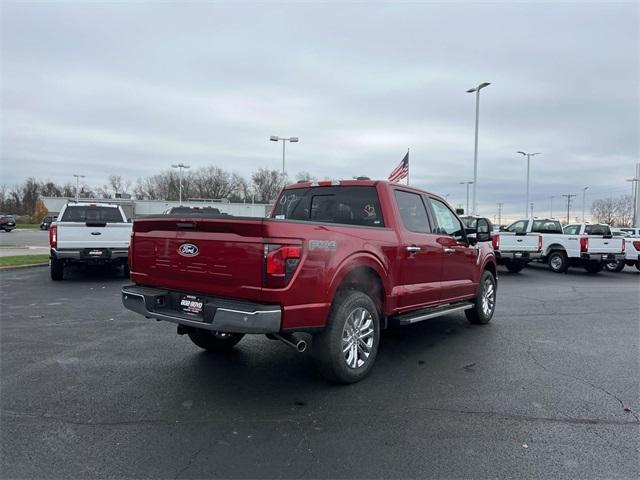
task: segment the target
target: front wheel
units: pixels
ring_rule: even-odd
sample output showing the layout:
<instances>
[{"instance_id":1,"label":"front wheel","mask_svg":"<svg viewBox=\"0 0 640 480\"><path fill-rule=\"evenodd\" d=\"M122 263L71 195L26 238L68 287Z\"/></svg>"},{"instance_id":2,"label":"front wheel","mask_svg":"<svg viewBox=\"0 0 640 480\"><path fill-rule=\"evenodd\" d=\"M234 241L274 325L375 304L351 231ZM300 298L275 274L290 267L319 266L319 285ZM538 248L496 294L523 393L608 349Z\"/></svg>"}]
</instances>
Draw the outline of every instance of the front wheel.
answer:
<instances>
[{"instance_id":1,"label":"front wheel","mask_svg":"<svg viewBox=\"0 0 640 480\"><path fill-rule=\"evenodd\" d=\"M619 272L623 270L625 266L625 262L623 261L614 261L612 262L608 262L604 264L604 268L608 271L613 272Z\"/></svg>"},{"instance_id":2,"label":"front wheel","mask_svg":"<svg viewBox=\"0 0 640 480\"><path fill-rule=\"evenodd\" d=\"M486 324L490 322L495 310L497 287L496 279L490 271L485 270L482 275L480 281L480 288L479 293L475 300L473 308L465 310L465 314L469 322L473 324Z\"/></svg>"},{"instance_id":3,"label":"front wheel","mask_svg":"<svg viewBox=\"0 0 640 480\"><path fill-rule=\"evenodd\" d=\"M371 298L363 292L351 290L339 293L333 303L326 328L323 332L313 337L313 353L316 364L322 375L332 381L346 384L358 382L368 374L373 366L378 350L380 334L379 321L379 314L375 304Z\"/></svg>"},{"instance_id":4,"label":"front wheel","mask_svg":"<svg viewBox=\"0 0 640 480\"><path fill-rule=\"evenodd\" d=\"M603 264L599 262L589 261L584 266L585 270L589 273L594 274L601 272L603 268Z\"/></svg>"},{"instance_id":5,"label":"front wheel","mask_svg":"<svg viewBox=\"0 0 640 480\"><path fill-rule=\"evenodd\" d=\"M206 330L197 328L193 328L188 331L188 336L194 344L203 349L210 351L225 351L230 349L233 347L243 338L244 334L230 333L221 332Z\"/></svg>"}]
</instances>

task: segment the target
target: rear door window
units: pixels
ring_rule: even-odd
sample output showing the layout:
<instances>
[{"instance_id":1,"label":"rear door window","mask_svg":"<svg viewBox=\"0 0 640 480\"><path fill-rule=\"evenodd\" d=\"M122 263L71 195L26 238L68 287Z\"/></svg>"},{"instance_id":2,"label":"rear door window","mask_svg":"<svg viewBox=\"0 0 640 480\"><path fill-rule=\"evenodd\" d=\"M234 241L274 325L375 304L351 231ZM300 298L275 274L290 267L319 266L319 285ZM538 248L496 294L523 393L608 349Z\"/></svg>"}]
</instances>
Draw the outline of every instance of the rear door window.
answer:
<instances>
[{"instance_id":1,"label":"rear door window","mask_svg":"<svg viewBox=\"0 0 640 480\"><path fill-rule=\"evenodd\" d=\"M118 208L83 205L81 206L70 206L66 208L60 220L62 222L94 222L117 223L124 223L124 219L122 217Z\"/></svg>"},{"instance_id":2,"label":"rear door window","mask_svg":"<svg viewBox=\"0 0 640 480\"><path fill-rule=\"evenodd\" d=\"M531 231L535 233L545 233L549 234L554 233L562 234L563 232L562 227L559 221L549 220L534 220L533 222Z\"/></svg>"},{"instance_id":3,"label":"rear door window","mask_svg":"<svg viewBox=\"0 0 640 480\"><path fill-rule=\"evenodd\" d=\"M394 190L397 205L404 225L407 230L418 233L430 233L431 230L426 208L421 195L400 190Z\"/></svg>"},{"instance_id":4,"label":"rear door window","mask_svg":"<svg viewBox=\"0 0 640 480\"><path fill-rule=\"evenodd\" d=\"M374 186L336 186L334 187L316 187L284 190L279 198L273 213L272 218L304 221L333 223L372 227L384 227L385 225L376 190Z\"/></svg>"}]
</instances>

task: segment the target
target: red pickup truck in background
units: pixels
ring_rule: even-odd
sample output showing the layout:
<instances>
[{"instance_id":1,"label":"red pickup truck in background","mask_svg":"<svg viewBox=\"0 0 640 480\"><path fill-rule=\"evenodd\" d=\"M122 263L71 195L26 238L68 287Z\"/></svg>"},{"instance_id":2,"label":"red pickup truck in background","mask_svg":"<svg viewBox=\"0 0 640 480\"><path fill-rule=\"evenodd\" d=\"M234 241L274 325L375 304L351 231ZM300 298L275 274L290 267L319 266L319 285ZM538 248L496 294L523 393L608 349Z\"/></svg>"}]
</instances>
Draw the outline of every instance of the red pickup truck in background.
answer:
<instances>
[{"instance_id":1,"label":"red pickup truck in background","mask_svg":"<svg viewBox=\"0 0 640 480\"><path fill-rule=\"evenodd\" d=\"M178 334L187 334L197 346L215 352L235 346L245 334L265 334L304 352L306 343L299 333L313 334L312 351L320 371L328 378L343 383L354 383L367 375L375 361L380 339L380 330L394 324L404 325L463 310L471 324L488 324L494 313L497 289L496 262L491 243L489 226L480 221L475 232L469 231L442 198L420 190L383 181L353 180L337 182L300 183L287 186L280 194L269 218L256 218L178 214L135 219L129 253L132 284L121 289L124 306L147 317L178 323Z\"/></svg>"}]
</instances>

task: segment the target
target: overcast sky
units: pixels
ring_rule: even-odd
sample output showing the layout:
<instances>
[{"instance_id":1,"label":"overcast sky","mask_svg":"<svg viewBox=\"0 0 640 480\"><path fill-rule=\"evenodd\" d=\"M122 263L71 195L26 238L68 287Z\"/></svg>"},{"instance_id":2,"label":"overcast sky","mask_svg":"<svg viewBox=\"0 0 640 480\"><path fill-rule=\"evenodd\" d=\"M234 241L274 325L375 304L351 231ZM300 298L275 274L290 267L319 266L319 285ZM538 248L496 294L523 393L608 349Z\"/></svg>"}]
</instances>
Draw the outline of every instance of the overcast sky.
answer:
<instances>
[{"instance_id":1,"label":"overcast sky","mask_svg":"<svg viewBox=\"0 0 640 480\"><path fill-rule=\"evenodd\" d=\"M156 173L173 163L184 162L194 167L214 164L247 176L259 167L281 168L281 146L269 141L269 135L300 136L300 143L287 146L287 170L291 177L303 169L320 178L349 178L358 174L385 179L410 147L411 184L445 195L453 205L465 202L465 187L458 183L473 177L474 96L464 91L484 81L492 82L481 94L478 195L481 214L494 215L498 201L515 217L524 213L526 162L517 150L543 152L532 160L531 198L537 214L549 214L550 196L578 192L589 185L587 200L631 192L630 182L639 154L639 3L425 3L363 3L111 2L2 2L2 48L2 182L11 185L29 176L66 183L74 172L85 174L90 185L101 185L112 172L132 179ZM556 198L553 208L559 212L561 200ZM574 207L582 208L579 194Z\"/></svg>"}]
</instances>

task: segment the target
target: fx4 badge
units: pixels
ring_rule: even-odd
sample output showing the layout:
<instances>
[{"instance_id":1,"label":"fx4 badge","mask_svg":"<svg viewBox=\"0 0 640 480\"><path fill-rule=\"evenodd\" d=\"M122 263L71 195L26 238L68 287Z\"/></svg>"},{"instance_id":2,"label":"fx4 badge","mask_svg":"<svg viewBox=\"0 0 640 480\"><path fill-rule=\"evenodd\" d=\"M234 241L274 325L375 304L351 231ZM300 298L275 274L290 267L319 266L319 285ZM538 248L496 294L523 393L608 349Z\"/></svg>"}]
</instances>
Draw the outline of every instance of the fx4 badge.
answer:
<instances>
[{"instance_id":1,"label":"fx4 badge","mask_svg":"<svg viewBox=\"0 0 640 480\"><path fill-rule=\"evenodd\" d=\"M325 250L332 251L336 250L337 244L335 240L309 240L309 250Z\"/></svg>"},{"instance_id":2,"label":"fx4 badge","mask_svg":"<svg viewBox=\"0 0 640 480\"><path fill-rule=\"evenodd\" d=\"M178 253L183 256L188 257L192 257L197 256L199 252L199 248L195 245L190 243L185 243L180 245L178 249Z\"/></svg>"}]
</instances>

